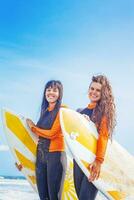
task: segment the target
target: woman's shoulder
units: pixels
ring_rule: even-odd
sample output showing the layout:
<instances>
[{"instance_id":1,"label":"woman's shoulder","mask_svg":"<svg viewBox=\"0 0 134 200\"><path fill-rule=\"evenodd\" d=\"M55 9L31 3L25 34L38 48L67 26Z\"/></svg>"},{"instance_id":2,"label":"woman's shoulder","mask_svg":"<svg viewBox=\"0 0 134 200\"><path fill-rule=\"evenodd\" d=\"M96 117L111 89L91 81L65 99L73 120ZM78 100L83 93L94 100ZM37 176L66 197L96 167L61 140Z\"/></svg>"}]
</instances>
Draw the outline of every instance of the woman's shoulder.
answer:
<instances>
[{"instance_id":1,"label":"woman's shoulder","mask_svg":"<svg viewBox=\"0 0 134 200\"><path fill-rule=\"evenodd\" d=\"M108 118L107 120L107 116L103 115L101 119L101 122L107 122Z\"/></svg>"},{"instance_id":2,"label":"woman's shoulder","mask_svg":"<svg viewBox=\"0 0 134 200\"><path fill-rule=\"evenodd\" d=\"M76 111L80 113L83 111L83 108L77 108Z\"/></svg>"}]
</instances>

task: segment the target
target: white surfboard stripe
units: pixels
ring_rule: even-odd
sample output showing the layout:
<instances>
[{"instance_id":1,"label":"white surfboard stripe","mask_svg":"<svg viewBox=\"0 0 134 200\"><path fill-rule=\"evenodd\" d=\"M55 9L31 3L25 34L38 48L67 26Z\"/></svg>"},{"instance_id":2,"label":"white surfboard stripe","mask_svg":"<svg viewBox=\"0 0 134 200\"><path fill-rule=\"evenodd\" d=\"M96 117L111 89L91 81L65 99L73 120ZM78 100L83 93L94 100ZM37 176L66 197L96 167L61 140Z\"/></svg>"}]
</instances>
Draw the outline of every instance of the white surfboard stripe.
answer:
<instances>
[{"instance_id":1,"label":"white surfboard stripe","mask_svg":"<svg viewBox=\"0 0 134 200\"><path fill-rule=\"evenodd\" d=\"M15 136L10 130L11 129L6 128L8 129L7 133L8 141L9 139L11 146L10 144L11 148L13 148L15 143L15 147L18 151L19 148L19 152L26 156L27 158L33 162L35 162L35 157L32 153L22 142L22 141L19 140L18 137Z\"/></svg>"},{"instance_id":2,"label":"white surfboard stripe","mask_svg":"<svg viewBox=\"0 0 134 200\"><path fill-rule=\"evenodd\" d=\"M72 154L73 154L73 157L77 157L78 154L79 156L79 158L89 163L92 163L93 162L95 158L95 154L94 154L82 145L76 140L72 140L68 134L66 132L65 135L66 133L67 143L68 147L72 149L75 144L75 148Z\"/></svg>"},{"instance_id":3,"label":"white surfboard stripe","mask_svg":"<svg viewBox=\"0 0 134 200\"><path fill-rule=\"evenodd\" d=\"M28 176L35 176L35 172L27 168L23 167L22 169L24 173Z\"/></svg>"},{"instance_id":4,"label":"white surfboard stripe","mask_svg":"<svg viewBox=\"0 0 134 200\"><path fill-rule=\"evenodd\" d=\"M37 146L38 141L38 137L33 133L32 132L28 126L27 125L24 117L19 115L17 116L19 117L21 118L19 118L24 127L28 132L32 139L35 143Z\"/></svg>"}]
</instances>

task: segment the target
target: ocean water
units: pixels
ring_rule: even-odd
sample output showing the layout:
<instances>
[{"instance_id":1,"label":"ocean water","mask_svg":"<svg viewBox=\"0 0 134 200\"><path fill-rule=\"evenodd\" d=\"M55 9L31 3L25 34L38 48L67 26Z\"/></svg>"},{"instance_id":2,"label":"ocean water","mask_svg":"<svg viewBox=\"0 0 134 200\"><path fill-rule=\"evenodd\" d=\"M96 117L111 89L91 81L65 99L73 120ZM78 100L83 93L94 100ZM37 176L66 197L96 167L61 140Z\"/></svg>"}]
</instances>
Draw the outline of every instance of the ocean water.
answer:
<instances>
[{"instance_id":1,"label":"ocean water","mask_svg":"<svg viewBox=\"0 0 134 200\"><path fill-rule=\"evenodd\" d=\"M39 200L38 196L33 190L29 184L25 179L20 178L0 177L0 200Z\"/></svg>"},{"instance_id":2,"label":"ocean water","mask_svg":"<svg viewBox=\"0 0 134 200\"><path fill-rule=\"evenodd\" d=\"M28 182L27 180L26 180L22 177L1 177L0 175L0 200L39 200L38 194L34 192L31 186ZM107 200L107 198L106 198L99 193L98 194L95 200Z\"/></svg>"}]
</instances>

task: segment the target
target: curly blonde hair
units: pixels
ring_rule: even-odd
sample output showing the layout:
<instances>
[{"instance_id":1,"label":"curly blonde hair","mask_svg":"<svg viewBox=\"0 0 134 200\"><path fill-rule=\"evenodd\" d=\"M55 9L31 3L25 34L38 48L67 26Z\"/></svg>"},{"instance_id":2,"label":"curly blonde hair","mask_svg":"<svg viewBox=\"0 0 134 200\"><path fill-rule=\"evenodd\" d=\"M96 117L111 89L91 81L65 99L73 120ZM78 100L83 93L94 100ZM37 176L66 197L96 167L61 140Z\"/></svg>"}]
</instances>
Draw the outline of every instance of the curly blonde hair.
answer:
<instances>
[{"instance_id":1,"label":"curly blonde hair","mask_svg":"<svg viewBox=\"0 0 134 200\"><path fill-rule=\"evenodd\" d=\"M99 131L100 124L103 116L105 116L107 119L107 123L109 135L109 136L112 140L112 134L116 124L116 118L115 111L116 109L114 101L114 97L112 92L112 88L106 76L102 75L97 75L99 76L93 76L92 78L92 82L90 83L95 82L100 83L102 85L101 92L101 97L99 101L98 101L96 106L91 117L92 121L96 123L98 125L98 129Z\"/></svg>"}]
</instances>

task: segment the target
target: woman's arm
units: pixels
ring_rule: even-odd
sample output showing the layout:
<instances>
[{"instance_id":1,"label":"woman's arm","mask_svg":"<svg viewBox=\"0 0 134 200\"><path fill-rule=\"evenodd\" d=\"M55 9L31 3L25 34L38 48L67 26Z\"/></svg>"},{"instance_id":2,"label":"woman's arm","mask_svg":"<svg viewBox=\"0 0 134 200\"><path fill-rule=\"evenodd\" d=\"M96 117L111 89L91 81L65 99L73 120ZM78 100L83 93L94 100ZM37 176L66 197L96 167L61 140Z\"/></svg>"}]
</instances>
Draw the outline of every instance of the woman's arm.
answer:
<instances>
[{"instance_id":1,"label":"woman's arm","mask_svg":"<svg viewBox=\"0 0 134 200\"><path fill-rule=\"evenodd\" d=\"M107 146L108 138L109 137L107 125L107 121L106 117L103 117L100 125L99 133L99 137L97 142L97 146L96 157L95 161L89 166L91 175L90 174L89 181L94 181L94 180L99 178L101 168L101 164L103 163L106 150Z\"/></svg>"},{"instance_id":2,"label":"woman's arm","mask_svg":"<svg viewBox=\"0 0 134 200\"><path fill-rule=\"evenodd\" d=\"M108 132L107 121L106 117L103 117L100 125L99 133L99 137L97 143L96 159L98 161L100 161L100 163L103 163L106 150L109 136Z\"/></svg>"},{"instance_id":3,"label":"woman's arm","mask_svg":"<svg viewBox=\"0 0 134 200\"><path fill-rule=\"evenodd\" d=\"M31 120L27 119L27 123L30 128L32 131L33 132L37 135L48 139L53 139L57 137L57 135L61 130L60 122L59 117L59 113L58 113L54 122L50 130L46 130L44 129L38 128Z\"/></svg>"}]
</instances>

